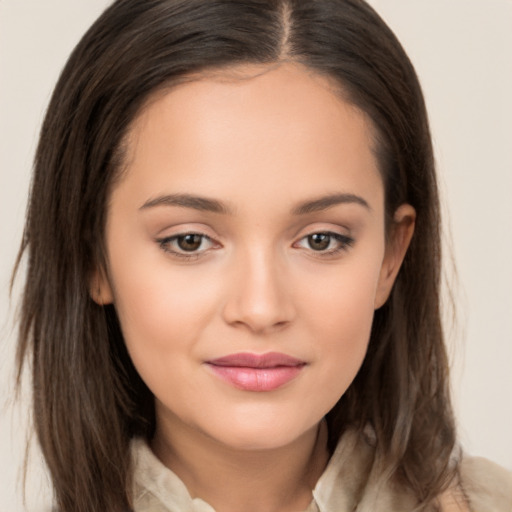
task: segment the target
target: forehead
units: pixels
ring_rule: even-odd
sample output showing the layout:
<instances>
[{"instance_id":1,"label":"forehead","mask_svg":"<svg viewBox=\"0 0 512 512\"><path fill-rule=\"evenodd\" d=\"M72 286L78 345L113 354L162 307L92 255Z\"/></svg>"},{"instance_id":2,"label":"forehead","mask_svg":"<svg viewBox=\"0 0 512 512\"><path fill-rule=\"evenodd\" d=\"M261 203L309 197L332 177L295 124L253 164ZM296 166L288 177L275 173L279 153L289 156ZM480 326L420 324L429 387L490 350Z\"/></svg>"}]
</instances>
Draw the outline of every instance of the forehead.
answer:
<instances>
[{"instance_id":1,"label":"forehead","mask_svg":"<svg viewBox=\"0 0 512 512\"><path fill-rule=\"evenodd\" d=\"M287 191L293 182L295 192L305 195L317 178L326 185L318 193L328 192L345 173L345 182L341 187L373 185L381 180L373 150L373 131L371 123L363 113L344 99L341 91L331 79L317 74L298 64L284 64L277 66L247 65L227 69L205 72L169 89L162 90L152 96L133 123L127 139L126 171L122 181L128 180L140 191L152 195L155 187L196 188L198 192L208 195L225 192L236 187L260 189L263 179L270 188Z\"/></svg>"}]
</instances>

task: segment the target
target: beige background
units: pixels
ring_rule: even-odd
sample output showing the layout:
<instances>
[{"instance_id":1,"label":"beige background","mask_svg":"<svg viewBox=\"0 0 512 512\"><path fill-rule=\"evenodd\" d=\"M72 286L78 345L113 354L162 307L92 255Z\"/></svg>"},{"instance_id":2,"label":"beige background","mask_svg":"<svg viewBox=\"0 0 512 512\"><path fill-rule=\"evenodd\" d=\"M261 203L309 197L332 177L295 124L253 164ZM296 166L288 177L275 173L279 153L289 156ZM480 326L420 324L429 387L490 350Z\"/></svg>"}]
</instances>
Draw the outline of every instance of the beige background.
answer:
<instances>
[{"instance_id":1,"label":"beige background","mask_svg":"<svg viewBox=\"0 0 512 512\"><path fill-rule=\"evenodd\" d=\"M512 0L371 0L373 4L398 35L416 66L423 84L431 118L444 201L449 208L444 228L459 273L456 295L458 326L449 330L454 366L453 386L461 438L468 452L492 458L512 471L512 172ZM13 327L14 305L8 301L8 281L21 235L33 153L41 120L53 86L68 55L82 34L107 4L109 0L0 0L0 406L0 512L21 512L20 472L26 435L26 404L11 408L14 342ZM28 483L28 509L41 512L49 504L44 475L40 470L40 455L34 449L32 469ZM448 280L453 280L452 268L447 266Z\"/></svg>"}]
</instances>

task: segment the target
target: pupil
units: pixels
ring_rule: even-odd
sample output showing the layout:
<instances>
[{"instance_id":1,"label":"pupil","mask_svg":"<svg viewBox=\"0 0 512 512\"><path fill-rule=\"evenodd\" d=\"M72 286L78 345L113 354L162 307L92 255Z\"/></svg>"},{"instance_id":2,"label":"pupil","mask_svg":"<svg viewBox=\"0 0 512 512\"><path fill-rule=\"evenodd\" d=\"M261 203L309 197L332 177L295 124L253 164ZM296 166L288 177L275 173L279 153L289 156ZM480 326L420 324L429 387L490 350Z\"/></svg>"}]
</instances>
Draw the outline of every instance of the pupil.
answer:
<instances>
[{"instance_id":1,"label":"pupil","mask_svg":"<svg viewBox=\"0 0 512 512\"><path fill-rule=\"evenodd\" d=\"M197 234L190 234L178 238L178 245L182 250L187 251L195 251L201 246L202 236Z\"/></svg>"},{"instance_id":2,"label":"pupil","mask_svg":"<svg viewBox=\"0 0 512 512\"><path fill-rule=\"evenodd\" d=\"M311 248L315 250L323 250L327 249L330 243L330 235L322 233L318 233L309 236L308 241Z\"/></svg>"}]
</instances>

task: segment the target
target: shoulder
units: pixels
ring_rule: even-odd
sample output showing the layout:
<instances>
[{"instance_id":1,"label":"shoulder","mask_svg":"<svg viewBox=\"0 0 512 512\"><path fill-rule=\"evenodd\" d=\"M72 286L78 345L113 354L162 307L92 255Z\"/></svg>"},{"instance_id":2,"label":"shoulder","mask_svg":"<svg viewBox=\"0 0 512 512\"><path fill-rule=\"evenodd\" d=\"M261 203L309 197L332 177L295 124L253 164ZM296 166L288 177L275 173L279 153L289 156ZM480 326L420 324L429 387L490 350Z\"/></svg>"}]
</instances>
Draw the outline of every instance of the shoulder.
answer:
<instances>
[{"instance_id":1,"label":"shoulder","mask_svg":"<svg viewBox=\"0 0 512 512\"><path fill-rule=\"evenodd\" d=\"M476 512L512 512L512 473L498 465L484 458L478 457L464 457L460 463L460 477L463 490L472 510Z\"/></svg>"}]
</instances>

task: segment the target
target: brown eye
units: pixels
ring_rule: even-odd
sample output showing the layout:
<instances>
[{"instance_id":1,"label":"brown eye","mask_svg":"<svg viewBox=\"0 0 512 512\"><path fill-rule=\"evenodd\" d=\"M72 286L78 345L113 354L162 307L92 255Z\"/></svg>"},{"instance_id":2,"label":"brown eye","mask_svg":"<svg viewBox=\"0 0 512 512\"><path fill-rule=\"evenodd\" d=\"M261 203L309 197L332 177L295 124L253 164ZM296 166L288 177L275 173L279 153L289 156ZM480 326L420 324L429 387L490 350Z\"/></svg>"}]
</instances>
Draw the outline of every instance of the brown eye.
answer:
<instances>
[{"instance_id":1,"label":"brown eye","mask_svg":"<svg viewBox=\"0 0 512 512\"><path fill-rule=\"evenodd\" d=\"M322 251L326 250L329 246L331 242L331 235L324 233L316 233L308 236L307 238L310 248L316 251Z\"/></svg>"},{"instance_id":2,"label":"brown eye","mask_svg":"<svg viewBox=\"0 0 512 512\"><path fill-rule=\"evenodd\" d=\"M178 236L176 239L177 246L182 250L186 252L190 252L198 250L201 246L203 240L203 236L199 234L186 234L188 235Z\"/></svg>"},{"instance_id":3,"label":"brown eye","mask_svg":"<svg viewBox=\"0 0 512 512\"><path fill-rule=\"evenodd\" d=\"M199 233L183 233L155 240L164 252L171 254L172 256L184 258L199 258L213 249L218 248L218 245L207 235Z\"/></svg>"},{"instance_id":4,"label":"brown eye","mask_svg":"<svg viewBox=\"0 0 512 512\"><path fill-rule=\"evenodd\" d=\"M313 253L317 253L317 256L328 257L334 257L338 254L346 251L351 248L354 242L354 239L346 235L334 232L327 231L325 232L315 232L303 237L299 241L294 244L294 247L305 249Z\"/></svg>"},{"instance_id":5,"label":"brown eye","mask_svg":"<svg viewBox=\"0 0 512 512\"><path fill-rule=\"evenodd\" d=\"M182 234L170 236L156 240L161 249L165 252L177 258L182 258L186 260L195 260L206 254L212 250L219 248L219 244L215 243L209 236L201 233L182 233Z\"/></svg>"}]
</instances>

